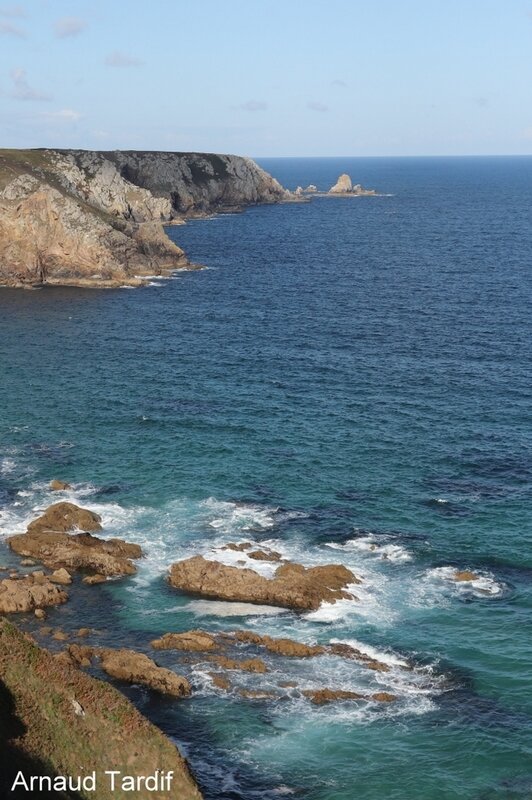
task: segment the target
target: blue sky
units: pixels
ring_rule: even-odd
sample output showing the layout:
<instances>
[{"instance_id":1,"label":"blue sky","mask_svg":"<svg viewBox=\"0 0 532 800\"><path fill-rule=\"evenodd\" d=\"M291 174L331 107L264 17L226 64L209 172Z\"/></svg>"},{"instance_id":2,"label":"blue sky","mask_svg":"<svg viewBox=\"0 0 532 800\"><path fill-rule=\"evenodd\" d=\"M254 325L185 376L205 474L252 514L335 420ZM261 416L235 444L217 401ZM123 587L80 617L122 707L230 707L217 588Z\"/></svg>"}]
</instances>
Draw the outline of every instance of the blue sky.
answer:
<instances>
[{"instance_id":1,"label":"blue sky","mask_svg":"<svg viewBox=\"0 0 532 800\"><path fill-rule=\"evenodd\" d=\"M532 0L150 0L30 0L20 3L0 0L0 147L58 146L106 149L125 148L230 152L258 156L310 156L472 154L532 154Z\"/></svg>"}]
</instances>

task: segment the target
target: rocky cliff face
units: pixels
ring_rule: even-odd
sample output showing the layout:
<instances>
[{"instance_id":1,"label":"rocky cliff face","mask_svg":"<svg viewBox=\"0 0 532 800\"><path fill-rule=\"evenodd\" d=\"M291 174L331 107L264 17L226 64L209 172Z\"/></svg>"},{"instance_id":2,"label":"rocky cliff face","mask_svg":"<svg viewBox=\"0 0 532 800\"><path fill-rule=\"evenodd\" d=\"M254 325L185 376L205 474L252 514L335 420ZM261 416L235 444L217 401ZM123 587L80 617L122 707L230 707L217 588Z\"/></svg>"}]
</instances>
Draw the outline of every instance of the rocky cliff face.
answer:
<instances>
[{"instance_id":1,"label":"rocky cliff face","mask_svg":"<svg viewBox=\"0 0 532 800\"><path fill-rule=\"evenodd\" d=\"M230 155L163 153L129 151L101 152L74 150L1 150L0 155L0 284L25 286L46 283L98 286L136 285L142 283L142 275L163 274L170 270L190 266L182 250L169 240L162 224L183 222L187 216L239 208L250 204L284 202L292 197L279 183L249 159Z\"/></svg>"}]
</instances>

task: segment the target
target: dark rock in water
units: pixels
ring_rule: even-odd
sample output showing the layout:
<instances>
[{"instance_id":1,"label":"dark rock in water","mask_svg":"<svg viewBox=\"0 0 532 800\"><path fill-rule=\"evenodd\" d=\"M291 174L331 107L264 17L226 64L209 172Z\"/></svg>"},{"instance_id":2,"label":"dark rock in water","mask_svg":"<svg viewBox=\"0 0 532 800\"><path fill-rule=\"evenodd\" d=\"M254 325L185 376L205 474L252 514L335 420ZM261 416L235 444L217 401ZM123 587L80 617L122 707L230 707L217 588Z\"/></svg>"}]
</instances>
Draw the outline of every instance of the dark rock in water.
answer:
<instances>
[{"instance_id":1,"label":"dark rock in water","mask_svg":"<svg viewBox=\"0 0 532 800\"><path fill-rule=\"evenodd\" d=\"M342 565L331 565L308 568L298 564L285 563L278 567L273 578L269 579L262 576L250 569L227 566L218 562L208 560L199 555L172 565L168 579L171 586L177 589L204 597L214 599L272 605L299 610L316 610L322 602L335 602L340 599L354 599L352 595L344 590L347 585L360 582L352 572Z\"/></svg>"}]
</instances>

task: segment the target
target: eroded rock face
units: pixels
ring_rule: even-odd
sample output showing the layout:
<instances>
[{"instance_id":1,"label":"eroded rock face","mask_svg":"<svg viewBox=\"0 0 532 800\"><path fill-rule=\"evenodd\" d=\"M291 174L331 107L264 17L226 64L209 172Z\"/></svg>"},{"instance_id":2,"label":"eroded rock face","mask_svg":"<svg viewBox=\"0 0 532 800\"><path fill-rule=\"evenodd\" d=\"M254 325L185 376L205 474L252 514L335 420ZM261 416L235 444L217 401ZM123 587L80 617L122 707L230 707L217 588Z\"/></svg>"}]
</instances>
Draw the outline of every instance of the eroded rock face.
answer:
<instances>
[{"instance_id":1,"label":"eroded rock face","mask_svg":"<svg viewBox=\"0 0 532 800\"><path fill-rule=\"evenodd\" d=\"M67 601L68 595L42 573L15 579L7 579L0 581L0 613L29 612L49 606L61 604Z\"/></svg>"},{"instance_id":2,"label":"eroded rock face","mask_svg":"<svg viewBox=\"0 0 532 800\"><path fill-rule=\"evenodd\" d=\"M283 564L278 567L273 578L269 580L250 569L227 566L218 562L208 560L201 556L196 556L174 564L171 568L168 580L171 586L182 591L208 598L271 605L298 610L316 610L322 602L332 603L339 599L354 599L346 590L347 585L360 582L353 573L342 565L332 565L309 568L296 564Z\"/></svg>"},{"instance_id":3,"label":"eroded rock face","mask_svg":"<svg viewBox=\"0 0 532 800\"><path fill-rule=\"evenodd\" d=\"M249 159L205 154L39 150L0 150L0 284L14 285L59 284L112 288L123 285L143 285L139 276L158 274L190 266L183 251L165 235L162 223L183 221L183 216L258 203L280 202L291 197L277 182Z\"/></svg>"},{"instance_id":4,"label":"eroded rock face","mask_svg":"<svg viewBox=\"0 0 532 800\"><path fill-rule=\"evenodd\" d=\"M349 175L344 173L345 174L340 175L335 185L334 185L329 189L329 193L333 194L337 194L351 192L352 188L352 183L351 179Z\"/></svg>"},{"instance_id":5,"label":"eroded rock face","mask_svg":"<svg viewBox=\"0 0 532 800\"><path fill-rule=\"evenodd\" d=\"M131 544L119 539L102 540L87 531L101 530L100 516L91 511L66 502L52 505L40 517L29 524L26 533L14 535L7 540L10 548L19 555L36 559L53 570L89 570L103 576L127 575L135 573L136 569L131 559L141 558L142 552L137 544ZM71 534L67 532L78 529L86 532Z\"/></svg>"},{"instance_id":6,"label":"eroded rock face","mask_svg":"<svg viewBox=\"0 0 532 800\"><path fill-rule=\"evenodd\" d=\"M130 683L141 684L162 694L179 698L191 695L191 686L187 679L174 673L168 669L160 667L151 659L145 655L132 650L122 649L115 650L111 649L99 649L95 652L100 657L102 669L113 678Z\"/></svg>"}]
</instances>

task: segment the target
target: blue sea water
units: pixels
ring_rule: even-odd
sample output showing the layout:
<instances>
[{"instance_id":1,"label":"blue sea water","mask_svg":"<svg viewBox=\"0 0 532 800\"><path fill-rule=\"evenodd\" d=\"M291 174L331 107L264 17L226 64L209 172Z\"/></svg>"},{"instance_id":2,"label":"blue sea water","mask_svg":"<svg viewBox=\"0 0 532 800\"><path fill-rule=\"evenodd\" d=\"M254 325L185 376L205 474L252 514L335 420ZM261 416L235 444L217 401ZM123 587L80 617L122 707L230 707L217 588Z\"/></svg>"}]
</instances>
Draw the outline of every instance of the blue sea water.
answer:
<instances>
[{"instance_id":1,"label":"blue sea water","mask_svg":"<svg viewBox=\"0 0 532 800\"><path fill-rule=\"evenodd\" d=\"M308 800L512 800L532 797L532 534L531 293L532 285L532 158L524 158L268 159L260 163L289 188L314 183L326 190L342 171L383 194L372 198L315 198L311 203L258 207L167 230L193 260L209 267L137 290L95 291L67 288L0 292L0 532L7 537L56 497L46 489L53 476L73 482L69 497L101 512L107 533L143 543L146 553L136 577L101 587L79 587L69 604L50 613L51 625L97 627L102 641L150 650L149 640L169 630L246 628L312 642L347 641L387 662L385 674L331 657L284 663L271 657L266 676L234 676L235 686L272 689L287 678L308 689L315 686L397 694L395 704L347 703L315 707L293 690L288 700L253 701L212 688L208 663L184 666L175 654L161 654L161 662L190 675L195 697L179 703L157 699L137 687L126 690L139 707L183 747L208 799L251 800L291 796ZM197 552L220 556L224 541L265 543L306 564L342 562L363 578L357 597L303 616L192 599L168 589L163 578L170 563ZM473 570L478 579L461 583L452 580L456 569ZM0 543L0 564L16 562Z\"/></svg>"}]
</instances>

